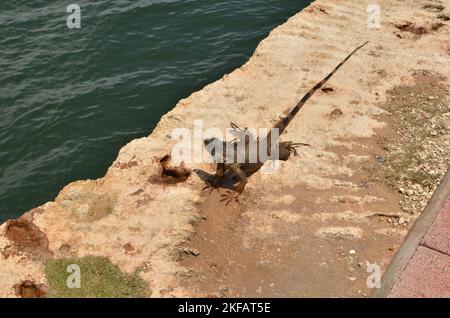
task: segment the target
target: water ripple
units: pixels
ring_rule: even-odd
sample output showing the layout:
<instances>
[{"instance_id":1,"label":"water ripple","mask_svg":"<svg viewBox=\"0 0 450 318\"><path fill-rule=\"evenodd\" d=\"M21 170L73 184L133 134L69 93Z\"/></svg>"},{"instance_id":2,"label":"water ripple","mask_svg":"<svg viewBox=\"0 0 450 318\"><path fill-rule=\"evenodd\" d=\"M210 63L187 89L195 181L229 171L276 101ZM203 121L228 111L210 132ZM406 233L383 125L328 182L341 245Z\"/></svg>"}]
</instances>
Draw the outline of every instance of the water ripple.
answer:
<instances>
[{"instance_id":1,"label":"water ripple","mask_svg":"<svg viewBox=\"0 0 450 318\"><path fill-rule=\"evenodd\" d=\"M273 28L301 9L309 1L289 0L220 0L216 1L204 0L77 0L82 12L82 29L70 29L66 27L66 4L56 0L16 0L0 2L0 222L8 217L14 217L33 207L52 199L63 186L71 181L102 176L117 154L120 147L130 140L148 134L162 115L172 108L177 101L238 67L248 59L258 43Z\"/></svg>"}]
</instances>

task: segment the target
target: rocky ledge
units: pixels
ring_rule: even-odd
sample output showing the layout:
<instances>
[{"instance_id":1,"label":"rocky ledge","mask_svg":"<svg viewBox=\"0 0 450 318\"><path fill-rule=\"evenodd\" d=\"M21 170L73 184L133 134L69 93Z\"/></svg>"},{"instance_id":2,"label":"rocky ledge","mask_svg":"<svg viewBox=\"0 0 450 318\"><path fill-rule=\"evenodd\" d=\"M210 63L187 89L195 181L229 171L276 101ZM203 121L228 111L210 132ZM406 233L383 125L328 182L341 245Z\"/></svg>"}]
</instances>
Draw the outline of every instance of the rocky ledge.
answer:
<instances>
[{"instance_id":1,"label":"rocky ledge","mask_svg":"<svg viewBox=\"0 0 450 318\"><path fill-rule=\"evenodd\" d=\"M0 225L0 297L37 297L74 295L65 289L68 263L81 265L81 287L78 296L303 296L368 296L371 291L367 284L369 264L384 270L449 165L449 138L450 106L448 95L450 72L450 1L408 1L378 0L382 25L377 28L373 18L378 9L370 1L348 0L318 0L271 32L244 66L178 103L175 108L163 117L150 136L135 140L124 146L103 178L75 182L66 186L54 200ZM222 205L219 193L203 193L204 176L215 171L211 163L186 164L193 172L186 181L172 184L161 179L160 158L169 153L177 141L170 138L173 129L182 127L194 132L194 120L203 120L204 126L225 129L232 122L244 127L268 127L358 45L366 41L371 42L349 60L322 91L312 98L292 122L282 139L310 143L310 147L302 148L299 156L280 163L275 174L258 173L251 177L240 204ZM98 275L112 279L98 280Z\"/></svg>"}]
</instances>

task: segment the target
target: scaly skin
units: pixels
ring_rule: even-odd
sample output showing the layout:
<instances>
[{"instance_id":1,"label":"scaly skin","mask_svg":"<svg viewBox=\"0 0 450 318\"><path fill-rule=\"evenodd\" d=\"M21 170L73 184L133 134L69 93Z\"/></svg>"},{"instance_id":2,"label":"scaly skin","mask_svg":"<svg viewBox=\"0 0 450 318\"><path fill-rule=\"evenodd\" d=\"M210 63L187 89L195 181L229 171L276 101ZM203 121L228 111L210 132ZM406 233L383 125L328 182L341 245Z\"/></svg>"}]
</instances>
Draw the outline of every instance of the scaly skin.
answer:
<instances>
[{"instance_id":1,"label":"scaly skin","mask_svg":"<svg viewBox=\"0 0 450 318\"><path fill-rule=\"evenodd\" d=\"M266 143L269 155L278 147L279 154L277 158L270 159L287 160L291 153L298 156L296 148L301 145L309 146L308 144L296 143L289 141L281 142L277 139L274 145L271 144L272 140L272 130L263 138L255 138L247 129L243 129L231 122L231 126L234 130L234 133L238 138L231 142L234 149L234 154L233 158L227 158L226 153L226 145L230 143L214 138L205 139L204 144L213 157L215 156L214 148L211 149L211 145L218 145L222 144L224 150L222 162L218 163L216 173L211 184L203 189L212 188L210 189L218 188L227 171L231 172L234 177L238 179L238 183L234 189L234 193L230 191L226 194L222 194L223 200L227 205L234 200L239 203L238 197L243 191L247 183L247 178L259 170L267 160L259 157L259 147ZM278 132L278 137L282 134L288 125L303 106L314 94L317 90L321 89L324 85L351 56L368 43L368 41L356 48L321 81L308 91L286 117L281 118L274 127ZM256 142L257 156L256 160L252 161L249 154L250 144ZM237 159L238 153L242 154L239 150L239 146L243 146L245 150L244 159L240 164Z\"/></svg>"}]
</instances>

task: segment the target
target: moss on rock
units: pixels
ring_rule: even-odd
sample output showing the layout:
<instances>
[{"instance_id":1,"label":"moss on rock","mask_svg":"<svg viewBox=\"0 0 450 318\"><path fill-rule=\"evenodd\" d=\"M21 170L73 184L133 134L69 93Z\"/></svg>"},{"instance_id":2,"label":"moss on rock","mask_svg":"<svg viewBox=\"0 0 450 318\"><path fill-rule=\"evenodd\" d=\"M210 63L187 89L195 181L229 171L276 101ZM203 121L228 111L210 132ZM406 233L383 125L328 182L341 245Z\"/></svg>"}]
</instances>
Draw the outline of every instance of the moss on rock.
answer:
<instances>
[{"instance_id":1,"label":"moss on rock","mask_svg":"<svg viewBox=\"0 0 450 318\"><path fill-rule=\"evenodd\" d=\"M87 297L94 298L141 297L146 297L150 296L151 292L147 283L136 273L129 274L121 271L118 266L113 264L106 257L90 256L80 258L66 258L49 260L46 264L45 272L49 287L48 297L66 297L83 298ZM72 272L67 267L72 264L79 265L80 271L80 288L68 288L67 281Z\"/></svg>"}]
</instances>

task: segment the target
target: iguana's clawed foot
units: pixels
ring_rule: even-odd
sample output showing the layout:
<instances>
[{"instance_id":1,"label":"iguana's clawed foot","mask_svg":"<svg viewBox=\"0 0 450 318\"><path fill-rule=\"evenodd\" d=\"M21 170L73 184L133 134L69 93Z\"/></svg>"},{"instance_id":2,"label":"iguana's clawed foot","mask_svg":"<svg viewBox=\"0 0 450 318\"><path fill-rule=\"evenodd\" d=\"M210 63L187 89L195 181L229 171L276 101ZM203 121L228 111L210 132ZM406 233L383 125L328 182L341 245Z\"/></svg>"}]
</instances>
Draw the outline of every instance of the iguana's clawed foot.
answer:
<instances>
[{"instance_id":1,"label":"iguana's clawed foot","mask_svg":"<svg viewBox=\"0 0 450 318\"><path fill-rule=\"evenodd\" d=\"M216 184L210 183L210 184L206 186L202 189L202 193L203 192L207 191L209 195L215 190L219 191L219 186Z\"/></svg>"},{"instance_id":2,"label":"iguana's clawed foot","mask_svg":"<svg viewBox=\"0 0 450 318\"><path fill-rule=\"evenodd\" d=\"M215 178L207 182L210 183L202 189L202 193L203 192L207 191L209 195L215 190L217 190L219 193L220 181L220 180L216 178Z\"/></svg>"},{"instance_id":3,"label":"iguana's clawed foot","mask_svg":"<svg viewBox=\"0 0 450 318\"><path fill-rule=\"evenodd\" d=\"M202 189L202 193L203 192L207 191L209 195L210 194L215 190L218 190L218 187L216 186L212 186L214 185L210 184L206 186Z\"/></svg>"},{"instance_id":4,"label":"iguana's clawed foot","mask_svg":"<svg viewBox=\"0 0 450 318\"><path fill-rule=\"evenodd\" d=\"M237 130L241 130L241 128L239 126L232 122L230 122L230 126L234 129Z\"/></svg>"},{"instance_id":5,"label":"iguana's clawed foot","mask_svg":"<svg viewBox=\"0 0 450 318\"><path fill-rule=\"evenodd\" d=\"M242 133L246 131L248 129L246 128L243 129L236 125L235 123L231 122L230 124L234 131L237 132Z\"/></svg>"},{"instance_id":6,"label":"iguana's clawed foot","mask_svg":"<svg viewBox=\"0 0 450 318\"><path fill-rule=\"evenodd\" d=\"M302 143L285 142L284 145L294 156L298 156L297 148L300 146L310 146L310 144Z\"/></svg>"},{"instance_id":7,"label":"iguana's clawed foot","mask_svg":"<svg viewBox=\"0 0 450 318\"><path fill-rule=\"evenodd\" d=\"M245 128L241 128L234 123L232 122L230 123L232 130L233 128L232 134L236 136L237 137L231 141L234 142L239 141L243 142L242 141L248 142L257 140L255 138L255 137L247 127Z\"/></svg>"},{"instance_id":8,"label":"iguana's clawed foot","mask_svg":"<svg viewBox=\"0 0 450 318\"><path fill-rule=\"evenodd\" d=\"M228 191L224 194L221 194L222 200L221 198L220 202L225 202L225 206L227 206L232 202L234 201L239 204L242 204L239 199L240 195L240 193L237 193L233 191Z\"/></svg>"}]
</instances>

